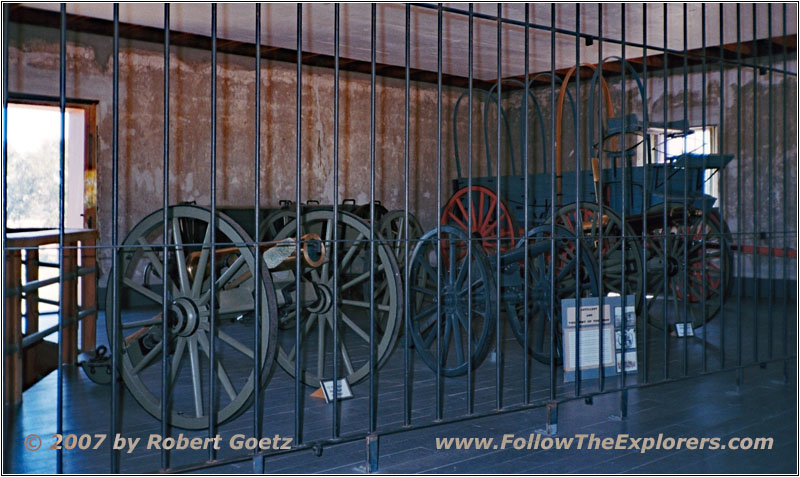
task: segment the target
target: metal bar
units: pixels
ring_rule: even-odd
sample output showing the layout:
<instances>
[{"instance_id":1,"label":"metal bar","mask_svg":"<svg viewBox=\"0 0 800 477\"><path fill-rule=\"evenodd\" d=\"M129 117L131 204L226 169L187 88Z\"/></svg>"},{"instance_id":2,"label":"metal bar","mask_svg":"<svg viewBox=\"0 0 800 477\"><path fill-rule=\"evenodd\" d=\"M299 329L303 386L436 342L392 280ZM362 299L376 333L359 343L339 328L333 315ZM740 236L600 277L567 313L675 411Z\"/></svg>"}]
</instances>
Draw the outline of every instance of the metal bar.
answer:
<instances>
[{"instance_id":1,"label":"metal bar","mask_svg":"<svg viewBox=\"0 0 800 477\"><path fill-rule=\"evenodd\" d=\"M701 225L702 234L701 239L701 248L703 260L701 266L703 279L701 285L701 301L703 338L702 359L702 370L707 371L707 337L706 287L706 238L708 232L705 227ZM701 128L704 141L705 141L706 124L706 45L706 3L701 4L701 47L702 53L701 98ZM705 174L707 162L706 155L712 151L705 151L705 142L704 142L702 152L703 156L702 162L704 174ZM702 205L703 221L707 220L708 212L705 200Z\"/></svg>"},{"instance_id":2,"label":"metal bar","mask_svg":"<svg viewBox=\"0 0 800 477\"><path fill-rule=\"evenodd\" d=\"M773 90L772 86L773 80L773 74L771 70L768 73L768 180L768 184L773 184ZM774 297L773 282L774 272L773 268L774 264L774 260L771 255L768 260L768 320L769 324L768 339L768 356L771 360L773 356L773 305ZM774 231L773 226L773 194L769 192L768 197L768 249L772 251L773 235ZM773 32L772 23L772 4L767 4L768 18L768 38L772 39ZM770 48L768 54L768 62L771 67L773 63L772 47Z\"/></svg>"},{"instance_id":3,"label":"metal bar","mask_svg":"<svg viewBox=\"0 0 800 477\"><path fill-rule=\"evenodd\" d=\"M737 181L737 249L741 249L742 243L742 222L743 214L741 201L742 183L741 142L741 83L742 79L741 70L741 65L737 63L736 106L736 147ZM742 271L742 254L737 254L737 365L741 367L742 361L742 332L741 313L743 288ZM736 49L737 59L741 60L741 4L736 4ZM737 389L741 386L742 380L742 374L740 370L737 374Z\"/></svg>"},{"instance_id":4,"label":"metal bar","mask_svg":"<svg viewBox=\"0 0 800 477\"><path fill-rule=\"evenodd\" d=\"M621 341L621 381L622 389L626 388L626 380L627 376L626 367L626 339L624 339L627 328L627 316L626 309L627 305L626 282L626 263L627 233L626 229L628 189L627 176L628 172L626 123L627 98L626 93L626 3L620 5L621 11L621 56L622 60L621 71L621 119L623 135L621 139L622 147L622 191L623 195L621 208L622 234L622 259L620 264L621 274L622 324L621 333L623 337ZM620 417L624 418L627 414L627 391L623 390L621 397L621 412Z\"/></svg>"},{"instance_id":5,"label":"metal bar","mask_svg":"<svg viewBox=\"0 0 800 477\"><path fill-rule=\"evenodd\" d=\"M295 237L301 238L301 208L302 196L301 191L302 179L302 61L303 43L302 39L303 21L303 3L298 3L296 7L296 40L297 44L296 71L296 144L296 162L295 167L296 171L295 194ZM302 355L298 352L295 359L294 374L294 390L295 394L294 407L294 428L295 442L299 445L303 442L302 423L302 410L301 406L302 392L300 357ZM297 297L301 296L301 260L295 260L295 286ZM301 319L295 319L295 349L300 351L301 329ZM295 317L301 317L301 300L297 299L295 303ZM301 248L300 240L296 240L295 256L300 258Z\"/></svg>"},{"instance_id":6,"label":"metal bar","mask_svg":"<svg viewBox=\"0 0 800 477\"><path fill-rule=\"evenodd\" d=\"M782 134L783 140L783 198L782 203L783 243L784 257L788 256L788 244L789 240L787 227L788 221L788 178L789 173L788 166L788 134ZM789 301L788 297L790 290L787 278L788 272L788 260L783 259L783 266L782 274L783 282L783 315L784 313L782 338L783 344L783 356L789 356L788 347L788 339L789 329L788 325L790 317L787 310ZM782 28L783 36L786 36L787 30L787 6L784 2L782 6ZM788 96L788 83L786 75L783 76L783 99L782 104L786 105ZM788 68L788 50L786 42L784 42L782 54L784 70ZM789 361L788 359L783 362L784 383L788 384L789 380ZM782 108L782 121L783 129L787 127L787 109L784 105Z\"/></svg>"},{"instance_id":7,"label":"metal bar","mask_svg":"<svg viewBox=\"0 0 800 477\"><path fill-rule=\"evenodd\" d=\"M752 182L753 186L753 219L752 244L757 247L759 238L759 211L758 188L759 171L758 164L759 155L758 134L758 69L754 67L753 72L753 174ZM758 254L754 254L753 260L754 290L754 309L759 310L760 286L760 258ZM753 337L753 360L758 362L759 356L759 342L760 330L759 325L758 312L753 313L754 330ZM754 2L752 5L752 33L754 40L757 32L757 6Z\"/></svg>"},{"instance_id":8,"label":"metal bar","mask_svg":"<svg viewBox=\"0 0 800 477\"><path fill-rule=\"evenodd\" d=\"M603 24L603 4L598 2L598 35L600 38L598 41L598 60L601 89L603 81L603 42L602 38ZM604 254L598 254L598 277L601 277L599 281L599 306L602 311L604 308L605 295L603 275L604 269ZM602 174L600 174L596 197L600 218L602 218L604 213L603 180ZM601 134L601 141L598 153L598 161L602 169L603 162L603 153L604 149L602 141L602 121L605 103L601 100L599 103L599 111ZM603 348L604 328L602 322L598 334L598 356L603 356ZM601 362L599 369L599 386L600 390L605 389L605 369ZM602 225L599 229L598 243L604 243L604 231ZM590 158L590 162L592 160L591 153L592 144L589 144ZM594 131L589 131L590 136ZM590 111L590 116L594 113ZM593 94L592 90L589 94Z\"/></svg>"},{"instance_id":9,"label":"metal bar","mask_svg":"<svg viewBox=\"0 0 800 477\"><path fill-rule=\"evenodd\" d=\"M725 344L726 338L726 327L725 298L727 294L724 292L720 294L721 303L720 312L721 329L720 338L720 368L724 370L726 359L726 349ZM720 87L719 135L719 139L720 154L725 156L725 87ZM719 179L720 205L720 216L724 221L725 217L725 182L726 174L721 174ZM719 3L719 38L720 44L724 44L724 4ZM720 48L719 75L719 85L725 85L725 69L723 59L724 52ZM726 272L727 261L723 260L720 266L720 273L723 278ZM727 243L728 239L726 236L723 243Z\"/></svg>"},{"instance_id":10,"label":"metal bar","mask_svg":"<svg viewBox=\"0 0 800 477\"><path fill-rule=\"evenodd\" d=\"M525 3L524 52L524 85L522 114L523 134L521 155L524 192L524 217L523 246L526 251L528 244L527 232L530 228L529 223L529 199L528 142L528 123L529 65L530 46L529 27L530 5ZM528 291L528 253L525 253L523 263L523 384L523 403L529 404L529 386L528 325L529 312L528 307L529 300Z\"/></svg>"},{"instance_id":11,"label":"metal bar","mask_svg":"<svg viewBox=\"0 0 800 477\"><path fill-rule=\"evenodd\" d=\"M550 223L551 227L550 240L550 285L549 290L550 302L549 306L550 316L554 315L555 307L555 262L555 239L556 169L556 146L555 142L556 120L556 114L555 107L551 107L551 114L551 187L551 214ZM550 78L551 82L550 89L550 105L556 105L555 86L555 72L556 50L555 46L556 22L556 9L555 4L551 4L550 54L551 66ZM549 377L550 401L556 401L556 349L555 320L551 318L550 329L550 354Z\"/></svg>"},{"instance_id":12,"label":"metal bar","mask_svg":"<svg viewBox=\"0 0 800 477\"><path fill-rule=\"evenodd\" d=\"M684 48L683 63L683 123L688 125L688 59L686 55L688 48L688 28L687 24L688 12L688 7L686 3L683 4L683 44ZM683 326L684 330L683 349L683 374L688 375L688 363L689 359L688 350L688 334L687 330L688 312L688 271L686 266L683 266L683 280L682 282L684 295L683 306ZM683 221L683 235L688 233L688 214L687 210L688 200L688 170L686 170L683 179L683 205L682 209ZM688 254L687 245L688 235L681 237L683 244L683 263L688 264ZM687 151L687 139L688 135L683 135L684 153Z\"/></svg>"},{"instance_id":13,"label":"metal bar","mask_svg":"<svg viewBox=\"0 0 800 477\"><path fill-rule=\"evenodd\" d=\"M641 249L642 253L642 283L644 299L644 315L642 321L643 343L644 341L642 377L644 384L648 382L649 365L648 354L649 345L648 338L648 320L646 303L648 278L647 273L647 257L648 213L649 207L648 192L644 186L642 192L642 216L643 220ZM648 3L642 3L642 42L643 46L642 55L645 60L643 64L642 83L644 102L643 107L649 109L647 102L648 94L648 65L646 60L647 56L647 13ZM651 149L652 145L649 140L649 114L644 114L643 119L643 125L645 144L642 173L643 175L642 184L648 184L648 171L651 166Z\"/></svg>"},{"instance_id":14,"label":"metal bar","mask_svg":"<svg viewBox=\"0 0 800 477\"><path fill-rule=\"evenodd\" d=\"M169 107L170 77L169 73L170 63L170 3L164 3L164 66L163 89L164 98L163 111L163 219L163 255L161 276L164 277L162 281L162 317L168 317L168 270L169 256L168 252L169 232L169 133ZM168 387L169 375L168 346L163 345L161 355L161 434L163 438L169 437L169 391ZM162 448L160 452L161 469L169 468L169 450ZM162 326L162 343L169 343L169 326ZM174 236L173 240L178 244L178 239Z\"/></svg>"},{"instance_id":15,"label":"metal bar","mask_svg":"<svg viewBox=\"0 0 800 477\"><path fill-rule=\"evenodd\" d=\"M468 219L467 228L469 240L467 250L467 283L472 284L472 237L474 224L472 219L473 209L472 191L473 181L472 175L473 133L473 90L474 68L474 6L471 2L469 6L468 29L468 108L469 112L468 129L468 151L467 176L469 196L467 215ZM469 363L467 367L467 415L472 415L474 407L472 356L472 285L467 286L467 309L468 313L467 340L467 359ZM483 243L478 243L481 248Z\"/></svg>"},{"instance_id":16,"label":"metal bar","mask_svg":"<svg viewBox=\"0 0 800 477\"><path fill-rule=\"evenodd\" d=\"M112 298L111 318L112 322L112 335L109 339L111 351L111 412L110 433L115 436L118 434L120 405L119 398L120 391L119 374L119 365L122 352L120 336L120 304L119 285L120 281L119 238L119 127L119 3L114 3L113 8L113 65L112 88L112 223L111 227L112 263L112 272L110 277ZM110 473L119 473L120 467L120 452L110 445ZM108 320L109 309L105 311Z\"/></svg>"},{"instance_id":17,"label":"metal bar","mask_svg":"<svg viewBox=\"0 0 800 477\"><path fill-rule=\"evenodd\" d=\"M495 209L496 219L496 255L500 257L501 251L501 168L502 138L501 132L502 90L502 22L497 20L497 95L496 142L497 152L496 157L497 189L497 197ZM496 262L496 290L497 304L495 308L496 316L496 331L495 368L496 373L495 388L496 409L502 409L502 342L501 338L502 332L501 309L501 284L502 280L500 259ZM502 3L497 3L497 18L502 20Z\"/></svg>"},{"instance_id":18,"label":"metal bar","mask_svg":"<svg viewBox=\"0 0 800 477\"><path fill-rule=\"evenodd\" d=\"M409 97L410 83L410 28L411 8L410 4L405 4L405 52L404 63L405 67L404 90L404 209L404 278L404 341L404 426L411 426L411 383L410 379L411 359L411 333L409 309L410 305L409 299L410 291L409 283L410 279L409 261L410 241L408 215L410 209L409 196L409 181L410 175L409 152L409 135L410 113Z\"/></svg>"},{"instance_id":19,"label":"metal bar","mask_svg":"<svg viewBox=\"0 0 800 477\"><path fill-rule=\"evenodd\" d=\"M209 365L209 397L208 436L212 438L217 434L216 409L217 400L216 365L217 361L216 354L216 319L215 315L217 303L216 290L216 241L215 235L217 219L216 204L216 152L217 112L217 4L213 3L211 7L211 44L212 48L211 55L211 127L210 176L211 224L212 238L210 258L210 288ZM209 445L208 460L216 460L216 449Z\"/></svg>"},{"instance_id":20,"label":"metal bar","mask_svg":"<svg viewBox=\"0 0 800 477\"><path fill-rule=\"evenodd\" d=\"M10 4L2 4L2 103L3 107L2 116L2 209L1 217L2 225L2 242L3 252L2 263L3 285L7 284L5 278L10 276L13 267L8 266L8 212L8 176L8 123L9 83L9 17ZM11 445L3 444L3 456L4 462L2 470L6 473L10 472L11 457L9 453ZM5 355L5 340L3 340L3 350ZM3 309L5 314L5 300L3 300ZM4 388L3 395L5 400L6 391ZM9 332L4 329L4 336Z\"/></svg>"},{"instance_id":21,"label":"metal bar","mask_svg":"<svg viewBox=\"0 0 800 477\"><path fill-rule=\"evenodd\" d=\"M437 9L437 157L437 173L436 212L441 211L441 200L442 156L441 152L442 142L441 124L442 120L442 31L443 9L440 2ZM442 264L441 249L441 221L437 220L437 263L439 270L436 277L437 297L437 333L436 337L437 349L436 389L435 410L435 419L438 421L442 419L442 401L441 397L442 389L441 354L441 271Z\"/></svg>"},{"instance_id":22,"label":"metal bar","mask_svg":"<svg viewBox=\"0 0 800 477\"><path fill-rule=\"evenodd\" d=\"M257 440L261 438L262 432L262 386L261 382L262 336L261 266L262 262L259 252L259 248L261 224L261 210L260 182L261 160L260 150L261 130L260 126L261 84L261 3L255 3L255 23L254 27L255 55L254 116L254 200L255 204L254 217L254 239L256 243L253 248L256 259L254 265L254 351L253 380L255 384L253 388L254 404L253 435ZM299 250L296 250L296 256L300 257ZM297 297L301 296L298 292Z\"/></svg>"},{"instance_id":23,"label":"metal bar","mask_svg":"<svg viewBox=\"0 0 800 477\"><path fill-rule=\"evenodd\" d=\"M664 361L664 380L669 379L669 334L667 314L668 310L669 285L667 264L665 259L662 267L663 297L663 339ZM663 42L664 46L663 75L663 97L668 98L668 58L666 47L668 44L668 3L663 3ZM663 238L663 244L662 249L666 254L669 238L667 217L668 201L664 199L663 206L662 228ZM663 108L664 138L664 143L662 155L662 162L666 165L666 143L668 136L668 132L669 114L667 101L663 101ZM664 188L665 192L669 190L669 174L664 173Z\"/></svg>"},{"instance_id":24,"label":"metal bar","mask_svg":"<svg viewBox=\"0 0 800 477\"><path fill-rule=\"evenodd\" d=\"M376 3L371 3L371 27L370 34L371 56L370 89L370 223L369 276L370 290L375 290L375 278L374 274L375 262L375 151L375 127L376 123L375 114L376 88ZM370 327L369 386L369 422L368 427L371 434L376 428L376 405L377 399L375 391L376 380L375 375L375 319L374 310L375 306L374 293L369 293L369 300L370 305L369 314ZM377 468L377 437L375 443L375 455Z\"/></svg>"},{"instance_id":25,"label":"metal bar","mask_svg":"<svg viewBox=\"0 0 800 477\"><path fill-rule=\"evenodd\" d=\"M333 262L334 266L333 283L333 289L338 290L338 280L339 276L338 263L338 225L339 213L338 209L339 165L339 76L340 24L340 6L337 2L334 6L334 52L335 62L334 75L334 145L333 172L334 176L333 205L334 222L333 227ZM334 322L333 331L333 399L332 432L334 439L340 435L339 415L338 376L338 348L339 344L338 323L338 294L334 294L332 309Z\"/></svg>"},{"instance_id":26,"label":"metal bar","mask_svg":"<svg viewBox=\"0 0 800 477\"><path fill-rule=\"evenodd\" d=\"M580 321L581 300L580 293L580 280L576 280L575 287L576 305L575 336L575 377L574 388L575 396L581 396L581 379ZM575 3L576 21L575 48L576 58L575 62L576 108L576 116L581 118L581 104L580 71L581 66L580 55L580 24L581 4ZM575 150L575 200L577 220L582 220L580 193L581 179L581 139L580 122L575 131ZM581 238L582 228L575 226L575 240L576 256L580 261L581 253ZM553 316L554 321L561 317ZM555 274L555 267L552 272Z\"/></svg>"},{"instance_id":27,"label":"metal bar","mask_svg":"<svg viewBox=\"0 0 800 477\"><path fill-rule=\"evenodd\" d=\"M58 434L63 434L63 380L64 332L65 270L64 264L65 260L64 248L65 242L64 218L65 212L65 156L66 82L66 3L60 3L60 41L59 64L59 97L60 119L59 164L59 197L58 201L59 213L59 303L58 326L59 336L58 343L57 394L57 408L56 425ZM56 451L56 473L63 474L63 450L60 446Z\"/></svg>"}]
</instances>

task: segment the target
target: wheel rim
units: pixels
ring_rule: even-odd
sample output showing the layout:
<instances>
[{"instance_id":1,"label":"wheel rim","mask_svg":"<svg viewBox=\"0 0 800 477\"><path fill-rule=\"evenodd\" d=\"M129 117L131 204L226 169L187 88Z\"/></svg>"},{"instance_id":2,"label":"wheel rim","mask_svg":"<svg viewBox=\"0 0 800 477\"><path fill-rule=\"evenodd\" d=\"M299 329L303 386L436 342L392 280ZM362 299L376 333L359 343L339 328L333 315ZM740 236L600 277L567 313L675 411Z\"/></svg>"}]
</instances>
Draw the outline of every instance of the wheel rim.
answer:
<instances>
[{"instance_id":1,"label":"wheel rim","mask_svg":"<svg viewBox=\"0 0 800 477\"><path fill-rule=\"evenodd\" d=\"M599 284L597 276L597 267L592 255L583 247L579 258L575 245L574 233L556 225L555 239L551 239L551 225L542 225L532 229L526 234L528 254L528 275L526 285L528 289L528 342L526 347L524 329L524 304L522 300L512 303L505 302L512 331L519 342L536 360L546 364L550 363L551 326L555 318L555 327L554 331L556 355L556 362L560 364L562 356L561 350L561 300L568 298L599 296ZM554 313L550 314L551 304L551 277L553 268L555 272L554 283L555 290ZM551 243L555 248L556 254L555 261L551 260ZM526 247L526 241L521 239L516 248ZM580 284L576 291L576 283Z\"/></svg>"},{"instance_id":2,"label":"wheel rim","mask_svg":"<svg viewBox=\"0 0 800 477\"><path fill-rule=\"evenodd\" d=\"M440 223L444 225L449 225L467 231L469 223L469 203L472 202L472 239L480 239L482 248L487 255L497 254L497 223L497 207L498 199L496 194L488 188L481 186L472 186L472 188L465 187L456 192L448 201L443 210ZM516 228L512 217L502 199L500 205L500 251L506 251L514 248L514 235Z\"/></svg>"},{"instance_id":3,"label":"wheel rim","mask_svg":"<svg viewBox=\"0 0 800 477\"><path fill-rule=\"evenodd\" d=\"M580 228L580 233L586 238L584 242L594 251L593 256L599 268L602 259L602 281L605 294L611 292L622 295L622 252L625 251L625 295L633 295L638 317L643 305L644 292L642 251L637 239L630 224L626 222L624 236L621 217L609 208L605 207L601 216L598 203L583 202L579 204L571 204L563 207L556 213L556 223L570 231L574 237L576 228ZM603 236L602 244L598 243L601 232Z\"/></svg>"},{"instance_id":4,"label":"wheel rim","mask_svg":"<svg viewBox=\"0 0 800 477\"><path fill-rule=\"evenodd\" d=\"M210 366L210 275L208 268L212 238L216 241L218 254L216 282L218 310L213 314L216 321L216 377L221 390L218 400L217 415L218 424L233 418L248 408L252 398L255 338L253 328L255 313L253 296L255 255L252 248L240 244L253 242L242 229L224 214L218 214L216 232L212 234L210 223L211 212L201 207L182 205L168 209L169 230L168 243L173 246L169 259L169 341L167 346L171 368L169 379L170 396L179 396L185 391L190 399L170 399L170 424L181 428L200 429L208 427L209 401L208 371ZM155 418L161 417L161 368L163 320L161 316L161 280L163 253L163 211L155 211L132 228L121 247L120 320L120 371L126 386L137 401ZM260 323L262 336L260 349L262 377L266 376L274 358L275 338L275 298L269 273L262 266L260 281L261 302ZM149 264L159 282L155 291L142 285L143 271ZM113 310L112 287L108 287L106 310ZM135 300L147 302L143 309L130 304ZM107 319L108 336L112 336L112 322Z\"/></svg>"},{"instance_id":5,"label":"wheel rim","mask_svg":"<svg viewBox=\"0 0 800 477\"><path fill-rule=\"evenodd\" d=\"M442 356L439 361L442 374L446 376L457 376L466 372L468 364L467 354L474 369L482 362L488 352L495 329L495 288L488 261L482 249L472 243L472 316L468 319L467 288L467 266L466 233L455 227L441 226L442 248L442 267L437 266L437 230L432 230L423 236L415 249L411 259L409 300L412 337L417 351L431 370L437 372L437 357ZM437 272L441 276L442 304L437 293ZM458 260L444 259L445 248L449 251L447 256L462 257ZM437 349L437 333L441 344ZM471 336L468 336L468 329L471 325ZM441 309L442 316L437 314L437 309Z\"/></svg>"},{"instance_id":6,"label":"wheel rim","mask_svg":"<svg viewBox=\"0 0 800 477\"><path fill-rule=\"evenodd\" d=\"M369 375L369 300L362 283L369 283L369 249L370 226L351 213L339 212L339 221L334 221L333 211L317 210L301 215L301 234L315 233L322 237L328 252L325 261L317 268L302 265L301 278L304 299L301 303L301 328L300 353L296 350L294 330L279 333L277 359L282 368L293 377L295 372L295 359L300 354L301 380L309 386L319 386L321 381L333 378L333 279L333 224L338 226L338 289L336 294L339 330L338 364L342 369L337 370L337 377L347 379L352 385ZM375 344L376 370L387 359L396 341L402 309L402 297L400 275L394 256L383 242L377 241L375 245L375 287L385 286L382 294L375 294ZM277 289L293 289L296 282L294 269L274 274ZM278 233L276 240L296 236L296 221L292 220ZM297 310L293 302L278 309L282 316L293 319ZM307 294L306 290L313 290L313 294Z\"/></svg>"},{"instance_id":7,"label":"wheel rim","mask_svg":"<svg viewBox=\"0 0 800 477\"><path fill-rule=\"evenodd\" d=\"M727 228L715 210L703 215L698 209L670 203L667 207L667 229L663 224L664 205L654 206L648 213L652 219L647 222L652 225L648 232L646 247L649 276L647 287L648 295L653 294L647 303L648 321L658 329L684 322L683 312L685 306L686 312L685 321L697 328L710 321L719 312L730 281L731 259ZM684 208L686 212L686 223L684 226ZM665 264L667 269L666 278L663 271ZM684 257L684 243L686 248L686 257ZM665 301L667 310L665 319ZM687 278L684 282L684 271Z\"/></svg>"}]
</instances>

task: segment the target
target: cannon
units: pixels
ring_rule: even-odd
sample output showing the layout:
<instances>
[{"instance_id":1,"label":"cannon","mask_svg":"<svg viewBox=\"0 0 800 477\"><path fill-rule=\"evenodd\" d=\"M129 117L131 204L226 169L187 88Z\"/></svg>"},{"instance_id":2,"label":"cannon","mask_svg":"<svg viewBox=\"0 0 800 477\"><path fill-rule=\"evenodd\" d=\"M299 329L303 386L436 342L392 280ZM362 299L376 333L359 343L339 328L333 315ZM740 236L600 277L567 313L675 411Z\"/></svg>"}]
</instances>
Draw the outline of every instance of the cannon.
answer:
<instances>
[{"instance_id":1,"label":"cannon","mask_svg":"<svg viewBox=\"0 0 800 477\"><path fill-rule=\"evenodd\" d=\"M167 208L165 229L163 209L152 212L132 228L119 249L117 296L110 281L106 298L107 330L119 358L119 369L123 382L139 404L156 419L161 417L162 367L158 365L165 350L169 364L166 382L170 399L169 423L179 428L198 429L208 427L211 405L209 379L212 333L215 337L215 377L219 395L215 418L221 423L235 418L251 406L254 386L264 386L275 361L293 377L299 358L302 383L315 387L334 377L333 356L338 356L337 375L353 384L368 376L371 322L369 280L372 251L375 289L374 299L375 345L378 367L386 361L396 342L402 309L402 282L393 250L379 238L370 243L369 224L347 211L335 218L332 211L323 207L312 208L300 215L300 255L297 254L296 217L288 215L273 240L256 243L238 222L220 211L212 222L211 210L186 203ZM115 338L111 311L117 308L119 319L118 333ZM300 350L295 345L295 325L301 328ZM296 285L297 259L301 270L299 294ZM339 334L336 349L333 340L334 326ZM165 250L169 268L163 277ZM299 301L301 313L299 324L295 315ZM261 376L253 376L257 359ZM162 297L165 282L167 291L166 305ZM333 242L333 230L337 230L337 242ZM261 338L257 346L255 329Z\"/></svg>"}]
</instances>

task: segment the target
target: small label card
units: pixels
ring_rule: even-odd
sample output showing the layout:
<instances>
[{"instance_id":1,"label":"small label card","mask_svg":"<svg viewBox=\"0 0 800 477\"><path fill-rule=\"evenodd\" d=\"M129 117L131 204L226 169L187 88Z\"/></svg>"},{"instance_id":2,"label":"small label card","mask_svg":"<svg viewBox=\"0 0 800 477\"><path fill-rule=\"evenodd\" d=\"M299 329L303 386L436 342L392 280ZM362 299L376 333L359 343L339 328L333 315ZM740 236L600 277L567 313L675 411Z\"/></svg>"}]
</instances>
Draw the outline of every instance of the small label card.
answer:
<instances>
[{"instance_id":1,"label":"small label card","mask_svg":"<svg viewBox=\"0 0 800 477\"><path fill-rule=\"evenodd\" d=\"M353 397L352 391L346 378L342 378L338 380L337 399L340 400L348 399ZM320 382L324 395L327 404L333 400L334 391L333 380L325 380Z\"/></svg>"},{"instance_id":2,"label":"small label card","mask_svg":"<svg viewBox=\"0 0 800 477\"><path fill-rule=\"evenodd\" d=\"M675 323L674 327L677 335L679 337L694 336L693 328L691 323L687 322L688 323Z\"/></svg>"}]
</instances>

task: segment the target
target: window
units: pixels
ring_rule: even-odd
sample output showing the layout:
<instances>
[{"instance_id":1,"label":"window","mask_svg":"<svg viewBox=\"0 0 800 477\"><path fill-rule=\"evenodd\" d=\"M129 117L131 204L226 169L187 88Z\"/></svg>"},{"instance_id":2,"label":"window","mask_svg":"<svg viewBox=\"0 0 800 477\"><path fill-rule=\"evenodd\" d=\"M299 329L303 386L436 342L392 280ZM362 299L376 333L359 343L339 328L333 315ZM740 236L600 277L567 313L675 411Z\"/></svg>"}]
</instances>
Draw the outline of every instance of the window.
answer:
<instances>
[{"instance_id":1,"label":"window","mask_svg":"<svg viewBox=\"0 0 800 477\"><path fill-rule=\"evenodd\" d=\"M699 127L691 128L692 132L686 136L666 137L662 134L655 135L652 142L654 146L653 159L655 163L663 163L665 154L667 159L679 156L685 153L694 154L717 154L716 126L706 126L705 128ZM711 169L705 171L705 181L704 192L719 199L719 181L720 175L717 170Z\"/></svg>"}]
</instances>

